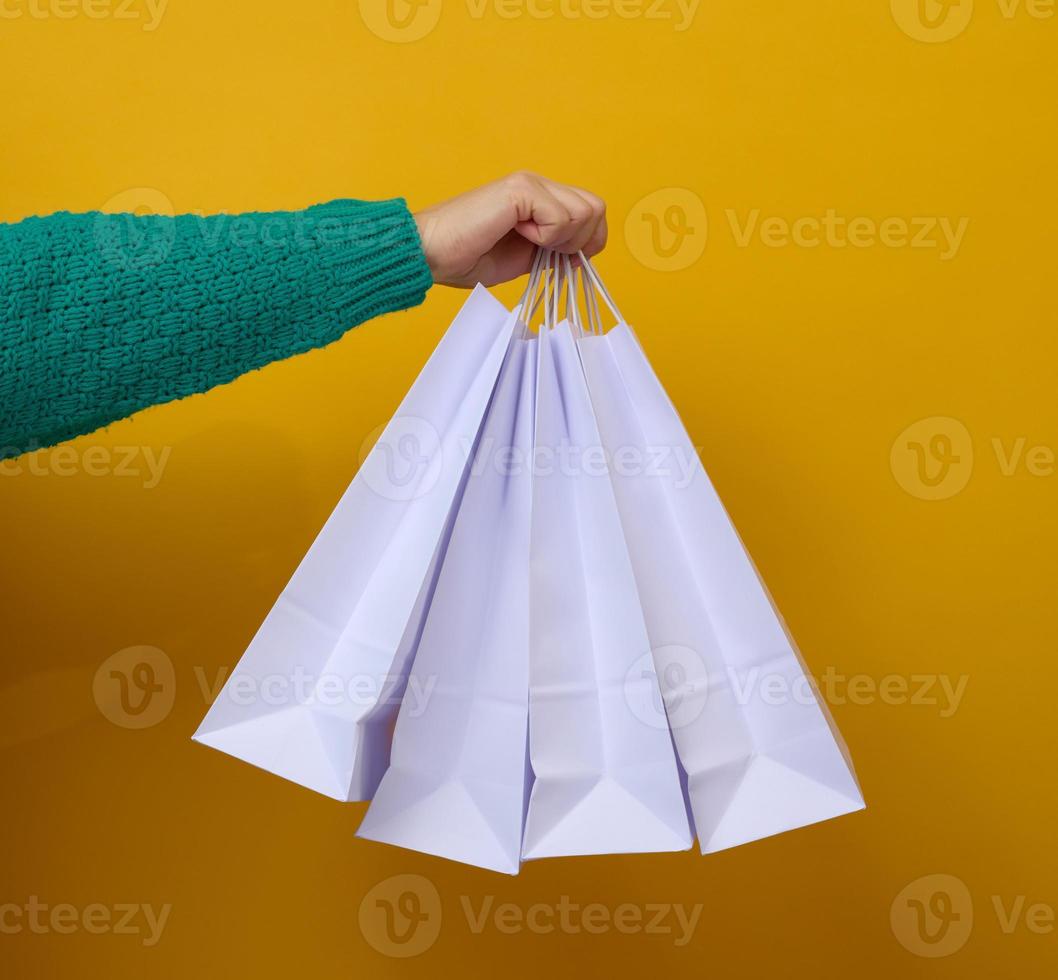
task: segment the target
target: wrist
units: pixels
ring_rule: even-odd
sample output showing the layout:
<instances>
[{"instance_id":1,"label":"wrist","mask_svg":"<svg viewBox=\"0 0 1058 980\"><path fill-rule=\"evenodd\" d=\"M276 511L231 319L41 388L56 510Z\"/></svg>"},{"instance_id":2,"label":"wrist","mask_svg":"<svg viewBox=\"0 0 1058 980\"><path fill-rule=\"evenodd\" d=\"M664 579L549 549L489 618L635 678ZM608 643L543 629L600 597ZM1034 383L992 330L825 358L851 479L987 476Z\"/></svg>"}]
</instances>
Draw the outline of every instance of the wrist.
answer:
<instances>
[{"instance_id":1,"label":"wrist","mask_svg":"<svg viewBox=\"0 0 1058 980\"><path fill-rule=\"evenodd\" d=\"M432 245L434 238L434 222L428 210L412 214L417 229L423 254L435 282L440 282L438 265L436 255Z\"/></svg>"}]
</instances>

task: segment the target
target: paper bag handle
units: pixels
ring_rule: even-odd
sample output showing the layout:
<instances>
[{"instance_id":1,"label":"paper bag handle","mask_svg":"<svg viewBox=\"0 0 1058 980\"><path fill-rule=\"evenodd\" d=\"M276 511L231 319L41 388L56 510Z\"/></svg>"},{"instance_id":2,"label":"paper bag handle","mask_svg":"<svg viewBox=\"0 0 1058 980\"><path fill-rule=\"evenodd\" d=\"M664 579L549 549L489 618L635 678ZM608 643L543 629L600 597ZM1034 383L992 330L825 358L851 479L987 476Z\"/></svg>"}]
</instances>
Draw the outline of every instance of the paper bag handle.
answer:
<instances>
[{"instance_id":1,"label":"paper bag handle","mask_svg":"<svg viewBox=\"0 0 1058 980\"><path fill-rule=\"evenodd\" d=\"M594 289L603 299L607 306L620 324L627 323L619 311L615 302L588 258L583 252L577 252L582 268L585 274L585 284L589 279ZM594 303L594 294L591 299ZM595 310L598 311L596 303Z\"/></svg>"}]
</instances>

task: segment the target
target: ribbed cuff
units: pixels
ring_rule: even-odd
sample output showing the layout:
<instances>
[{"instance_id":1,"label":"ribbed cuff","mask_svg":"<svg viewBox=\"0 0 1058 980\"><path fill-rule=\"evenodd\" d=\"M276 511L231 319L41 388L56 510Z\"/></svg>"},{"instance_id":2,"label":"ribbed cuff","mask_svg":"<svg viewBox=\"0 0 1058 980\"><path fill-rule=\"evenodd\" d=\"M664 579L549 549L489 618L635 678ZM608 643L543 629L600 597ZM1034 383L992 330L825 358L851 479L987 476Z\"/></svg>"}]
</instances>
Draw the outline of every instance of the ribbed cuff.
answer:
<instances>
[{"instance_id":1,"label":"ribbed cuff","mask_svg":"<svg viewBox=\"0 0 1058 980\"><path fill-rule=\"evenodd\" d=\"M332 308L356 322L362 322L385 313L414 307L422 303L433 282L416 223L403 198L375 202L342 199L310 207L305 213L307 226L319 249L319 265L332 271L336 295L332 296Z\"/></svg>"}]
</instances>

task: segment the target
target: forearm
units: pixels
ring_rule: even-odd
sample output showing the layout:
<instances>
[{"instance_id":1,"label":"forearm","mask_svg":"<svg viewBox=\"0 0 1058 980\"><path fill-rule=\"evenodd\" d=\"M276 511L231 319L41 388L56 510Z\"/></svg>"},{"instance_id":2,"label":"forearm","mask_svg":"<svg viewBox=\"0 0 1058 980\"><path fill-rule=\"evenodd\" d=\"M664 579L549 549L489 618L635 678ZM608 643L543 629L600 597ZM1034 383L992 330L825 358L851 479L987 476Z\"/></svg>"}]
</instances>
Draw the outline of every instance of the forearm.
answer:
<instances>
[{"instance_id":1,"label":"forearm","mask_svg":"<svg viewBox=\"0 0 1058 980\"><path fill-rule=\"evenodd\" d=\"M432 281L413 219L402 200L379 202L336 201L298 212L173 217L63 213L0 226L0 459L89 432L148 406L202 392L269 363L332 342L354 325L385 313L419 305Z\"/></svg>"}]
</instances>

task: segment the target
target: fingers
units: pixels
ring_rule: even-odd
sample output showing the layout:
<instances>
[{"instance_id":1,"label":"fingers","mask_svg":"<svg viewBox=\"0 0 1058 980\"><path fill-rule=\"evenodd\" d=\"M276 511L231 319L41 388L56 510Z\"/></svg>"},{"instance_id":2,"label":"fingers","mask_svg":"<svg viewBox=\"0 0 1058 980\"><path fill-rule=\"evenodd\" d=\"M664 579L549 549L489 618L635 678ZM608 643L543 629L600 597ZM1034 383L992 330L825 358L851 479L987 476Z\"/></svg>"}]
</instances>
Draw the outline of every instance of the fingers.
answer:
<instances>
[{"instance_id":1,"label":"fingers","mask_svg":"<svg viewBox=\"0 0 1058 980\"><path fill-rule=\"evenodd\" d=\"M471 286L477 282L490 284L511 280L529 271L534 246L542 246L568 255L583 249L590 256L602 250L608 237L604 200L589 191L521 171L415 214L425 255L436 282L459 286Z\"/></svg>"},{"instance_id":2,"label":"fingers","mask_svg":"<svg viewBox=\"0 0 1058 980\"><path fill-rule=\"evenodd\" d=\"M506 179L514 200L519 220L514 229L522 236L535 244L568 254L591 247L597 253L606 243L605 203L600 197L583 189L549 180L532 174L518 173Z\"/></svg>"},{"instance_id":3,"label":"fingers","mask_svg":"<svg viewBox=\"0 0 1058 980\"><path fill-rule=\"evenodd\" d=\"M597 196L583 189L567 185L555 184L552 191L565 206L571 217L568 233L558 246L553 246L560 252L573 253L583 250L598 236L599 227L605 220L605 203ZM605 231L603 231L602 244L605 244Z\"/></svg>"},{"instance_id":4,"label":"fingers","mask_svg":"<svg viewBox=\"0 0 1058 980\"><path fill-rule=\"evenodd\" d=\"M553 187L541 178L527 173L518 173L506 178L505 184L513 199L517 220L514 229L525 238L537 245L555 249L568 238L573 218L564 201L553 191Z\"/></svg>"},{"instance_id":5,"label":"fingers","mask_svg":"<svg viewBox=\"0 0 1058 980\"><path fill-rule=\"evenodd\" d=\"M512 231L482 257L475 270L476 280L486 286L491 286L510 281L530 272L536 246L520 234Z\"/></svg>"},{"instance_id":6,"label":"fingers","mask_svg":"<svg viewBox=\"0 0 1058 980\"><path fill-rule=\"evenodd\" d=\"M606 246L608 239L608 225L605 202L598 198L600 207L599 217L589 238L582 250L589 258L601 252Z\"/></svg>"},{"instance_id":7,"label":"fingers","mask_svg":"<svg viewBox=\"0 0 1058 980\"><path fill-rule=\"evenodd\" d=\"M583 250L584 254L589 258L593 257L599 253L605 248L608 238L608 229L605 217L597 229L592 238Z\"/></svg>"}]
</instances>

